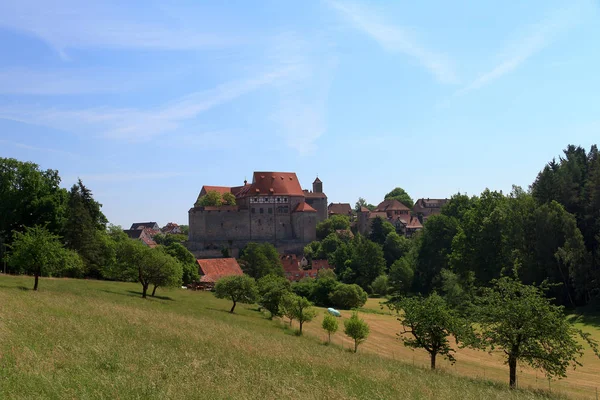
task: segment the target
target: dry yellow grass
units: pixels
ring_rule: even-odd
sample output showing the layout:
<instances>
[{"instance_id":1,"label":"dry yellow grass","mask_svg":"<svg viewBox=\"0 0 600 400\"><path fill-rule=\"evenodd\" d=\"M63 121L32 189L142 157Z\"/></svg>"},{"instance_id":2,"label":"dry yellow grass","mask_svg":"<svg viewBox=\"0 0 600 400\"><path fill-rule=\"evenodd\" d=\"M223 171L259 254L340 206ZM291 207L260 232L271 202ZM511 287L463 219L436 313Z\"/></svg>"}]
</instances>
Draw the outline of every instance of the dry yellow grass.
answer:
<instances>
[{"instance_id":1,"label":"dry yellow grass","mask_svg":"<svg viewBox=\"0 0 600 400\"><path fill-rule=\"evenodd\" d=\"M413 350L403 346L397 335L400 331L401 325L387 307L381 308L380 304L383 300L370 298L363 308L381 313L361 312L360 316L369 324L371 331L369 338L358 350L375 354L423 367L429 366L429 356L425 350ZM589 348L585 347L585 354L581 360L583 367L568 371L566 379L549 382L541 372L520 365L518 375L518 383L520 387L525 387L548 390L563 393L573 397L596 398L596 390L600 391L600 361ZM508 384L508 367L504 365L502 354L498 353L490 354L486 352L469 349L459 349L455 347L457 351L456 356L457 362L454 366L445 360L438 360L438 368L456 374L473 377L480 377ZM325 339L326 335L320 328L323 312L321 312L316 323L305 324L306 333ZM578 328L590 333L600 342L600 327L577 323ZM352 342L340 332L332 337L332 342L347 347L351 346ZM351 315L351 311L342 311L342 317L346 318Z\"/></svg>"},{"instance_id":2,"label":"dry yellow grass","mask_svg":"<svg viewBox=\"0 0 600 400\"><path fill-rule=\"evenodd\" d=\"M42 279L39 292L30 292L31 278L0 276L0 399L176 399L405 399L534 399L554 397L542 392L526 390L510 391L507 385L445 373L431 373L427 369L410 366L412 353L394 339L395 323L394 317L369 314L363 316L372 324L372 335L356 355L345 351L338 346L323 346L318 339L324 337L317 321L306 324L309 334L304 337L293 336L277 321L269 321L253 306L237 306L235 315L228 314L229 302L216 299L211 294L177 289L158 292L163 298L143 300L139 295L139 284L59 279ZM342 336L338 332L333 340L339 344ZM468 362L461 352L459 362Z\"/></svg>"}]
</instances>

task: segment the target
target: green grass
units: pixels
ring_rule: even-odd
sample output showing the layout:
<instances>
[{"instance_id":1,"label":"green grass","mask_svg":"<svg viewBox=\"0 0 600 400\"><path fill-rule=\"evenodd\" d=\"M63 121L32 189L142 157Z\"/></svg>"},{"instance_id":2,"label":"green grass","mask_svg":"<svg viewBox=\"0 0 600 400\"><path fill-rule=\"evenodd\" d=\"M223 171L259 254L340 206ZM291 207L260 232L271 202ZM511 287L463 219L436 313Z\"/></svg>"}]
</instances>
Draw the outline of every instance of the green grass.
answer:
<instances>
[{"instance_id":1,"label":"green grass","mask_svg":"<svg viewBox=\"0 0 600 400\"><path fill-rule=\"evenodd\" d=\"M316 336L295 337L278 321L268 321L254 306L238 305L235 315L229 314L230 302L216 299L209 293L174 289L157 291L162 298L144 300L139 297L140 286L135 284L63 279L41 279L39 293L28 290L33 283L31 278L0 276L0 399L7 399L172 399L460 399L535 399L552 397L547 393L521 390L511 391L503 384L462 377L442 372L436 373L373 354L363 353L353 354L336 346L324 346Z\"/></svg>"}]
</instances>

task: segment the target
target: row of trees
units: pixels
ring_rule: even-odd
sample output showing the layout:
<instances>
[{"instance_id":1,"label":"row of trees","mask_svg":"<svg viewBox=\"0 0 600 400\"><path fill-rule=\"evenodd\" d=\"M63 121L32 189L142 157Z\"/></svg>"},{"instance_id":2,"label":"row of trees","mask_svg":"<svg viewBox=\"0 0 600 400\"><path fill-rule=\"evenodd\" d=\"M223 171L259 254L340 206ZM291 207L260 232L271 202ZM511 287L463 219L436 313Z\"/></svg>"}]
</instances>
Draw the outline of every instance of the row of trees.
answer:
<instances>
[{"instance_id":1,"label":"row of trees","mask_svg":"<svg viewBox=\"0 0 600 400\"><path fill-rule=\"evenodd\" d=\"M302 335L304 324L313 320L317 314L312 302L306 298L293 292L289 281L279 276L271 274L263 277L257 281L248 275L224 277L216 283L214 293L217 298L229 299L233 303L229 313L233 313L238 303L252 304L257 303L269 312L269 318L278 317L288 318L290 326L295 319L298 323L298 335ZM352 317L345 321L345 332L354 342L354 352L357 352L358 345L366 339L369 333L369 326L359 318L357 313L353 313ZM339 329L337 321L332 315L326 314L323 320L322 327L328 334L330 343L332 335Z\"/></svg>"}]
</instances>

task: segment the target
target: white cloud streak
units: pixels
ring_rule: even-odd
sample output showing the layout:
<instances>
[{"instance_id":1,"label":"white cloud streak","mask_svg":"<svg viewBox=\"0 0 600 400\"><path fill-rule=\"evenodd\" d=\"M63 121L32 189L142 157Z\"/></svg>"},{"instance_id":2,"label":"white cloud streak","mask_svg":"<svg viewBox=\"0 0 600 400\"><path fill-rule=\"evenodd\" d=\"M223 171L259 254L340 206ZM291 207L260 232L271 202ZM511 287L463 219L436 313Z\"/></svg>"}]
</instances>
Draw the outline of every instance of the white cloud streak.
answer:
<instances>
[{"instance_id":1,"label":"white cloud streak","mask_svg":"<svg viewBox=\"0 0 600 400\"><path fill-rule=\"evenodd\" d=\"M126 8L127 3L117 3L110 6L105 3L84 2L71 0L64 0L51 2L30 0L0 2L0 26L35 36L41 39L57 50L64 58L68 58L65 49L100 48L172 50L188 50L226 46L243 41L238 38L233 38L227 34L227 31L210 33L200 32L197 27L209 22L208 15L205 21L197 21L193 24L183 22L187 17L183 9L179 20L172 18L167 23L166 18L146 18L143 11Z\"/></svg>"},{"instance_id":2,"label":"white cloud streak","mask_svg":"<svg viewBox=\"0 0 600 400\"><path fill-rule=\"evenodd\" d=\"M208 90L195 92L155 109L118 108L64 109L53 108L49 109L16 107L0 107L0 118L31 124L46 126L66 131L77 133L83 131L97 135L132 142L144 141L176 131L187 121L193 120L206 111L233 100L262 87L274 84L280 80L285 80L293 71L294 67L290 66L251 79L229 82Z\"/></svg>"},{"instance_id":3,"label":"white cloud streak","mask_svg":"<svg viewBox=\"0 0 600 400\"><path fill-rule=\"evenodd\" d=\"M587 1L571 2L565 7L553 11L545 18L539 22L528 27L519 38L508 43L505 50L497 56L502 60L496 66L480 75L470 83L456 92L455 95L462 95L472 91L477 90L516 70L529 59L552 43L557 37L577 24L594 10L594 4Z\"/></svg>"},{"instance_id":4,"label":"white cloud streak","mask_svg":"<svg viewBox=\"0 0 600 400\"><path fill-rule=\"evenodd\" d=\"M430 50L422 45L406 30L401 27L393 25L385 21L385 19L365 6L353 2L329 0L328 4L355 26L354 27L363 32L377 42L382 48L391 53L402 53L413 58L437 78L437 80L443 83L457 83L457 78L452 61L442 54Z\"/></svg>"}]
</instances>

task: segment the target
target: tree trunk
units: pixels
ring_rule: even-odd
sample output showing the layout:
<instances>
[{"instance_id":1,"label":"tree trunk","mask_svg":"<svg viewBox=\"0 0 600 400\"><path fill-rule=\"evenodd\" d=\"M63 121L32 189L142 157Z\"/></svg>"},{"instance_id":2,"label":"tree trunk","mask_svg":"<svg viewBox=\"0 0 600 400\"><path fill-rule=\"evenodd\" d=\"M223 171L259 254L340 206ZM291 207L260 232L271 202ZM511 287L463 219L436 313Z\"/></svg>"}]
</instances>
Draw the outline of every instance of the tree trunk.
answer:
<instances>
[{"instance_id":1,"label":"tree trunk","mask_svg":"<svg viewBox=\"0 0 600 400\"><path fill-rule=\"evenodd\" d=\"M331 341L331 332L328 332L328 342L330 345Z\"/></svg>"},{"instance_id":2,"label":"tree trunk","mask_svg":"<svg viewBox=\"0 0 600 400\"><path fill-rule=\"evenodd\" d=\"M233 313L236 306L236 301L233 301L233 305L231 309L230 308L230 313Z\"/></svg>"},{"instance_id":3,"label":"tree trunk","mask_svg":"<svg viewBox=\"0 0 600 400\"><path fill-rule=\"evenodd\" d=\"M515 356L509 355L509 359L508 361L510 373L509 384L511 389L517 388L516 387L516 377L517 363L517 359Z\"/></svg>"},{"instance_id":4,"label":"tree trunk","mask_svg":"<svg viewBox=\"0 0 600 400\"><path fill-rule=\"evenodd\" d=\"M430 353L431 369L434 370L435 370L436 366L436 359L437 353Z\"/></svg>"},{"instance_id":5,"label":"tree trunk","mask_svg":"<svg viewBox=\"0 0 600 400\"><path fill-rule=\"evenodd\" d=\"M38 290L38 285L39 275L37 274L35 274L34 286L33 290L36 291Z\"/></svg>"},{"instance_id":6,"label":"tree trunk","mask_svg":"<svg viewBox=\"0 0 600 400\"><path fill-rule=\"evenodd\" d=\"M156 293L157 286L155 285L152 292L151 296L154 297L155 295L155 291Z\"/></svg>"},{"instance_id":7,"label":"tree trunk","mask_svg":"<svg viewBox=\"0 0 600 400\"><path fill-rule=\"evenodd\" d=\"M358 340L355 340L354 353L357 353L358 344Z\"/></svg>"},{"instance_id":8,"label":"tree trunk","mask_svg":"<svg viewBox=\"0 0 600 400\"><path fill-rule=\"evenodd\" d=\"M299 334L302 335L302 332L303 322L301 322L303 321L299 322Z\"/></svg>"},{"instance_id":9,"label":"tree trunk","mask_svg":"<svg viewBox=\"0 0 600 400\"><path fill-rule=\"evenodd\" d=\"M147 294L148 284L143 284L143 289L142 296L143 298L147 298Z\"/></svg>"}]
</instances>

